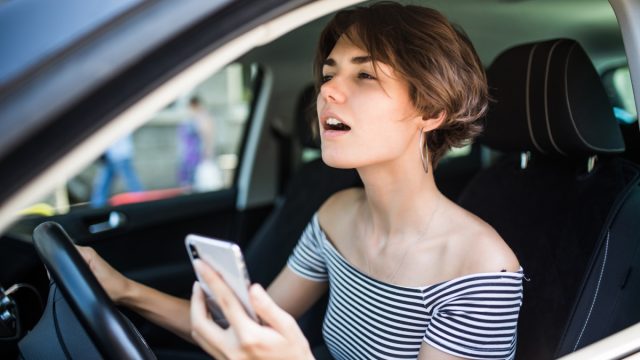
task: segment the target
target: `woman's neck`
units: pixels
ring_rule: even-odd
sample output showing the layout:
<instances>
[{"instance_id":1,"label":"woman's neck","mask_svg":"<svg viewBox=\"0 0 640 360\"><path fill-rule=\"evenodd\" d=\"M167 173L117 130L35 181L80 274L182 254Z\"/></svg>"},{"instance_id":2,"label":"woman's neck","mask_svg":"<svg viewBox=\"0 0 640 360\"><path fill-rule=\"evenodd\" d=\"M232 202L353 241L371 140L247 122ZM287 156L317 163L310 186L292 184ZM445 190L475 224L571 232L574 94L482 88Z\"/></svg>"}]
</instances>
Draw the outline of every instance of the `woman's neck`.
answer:
<instances>
[{"instance_id":1,"label":"woman's neck","mask_svg":"<svg viewBox=\"0 0 640 360\"><path fill-rule=\"evenodd\" d=\"M362 220L365 226L369 228L370 236L384 243L391 239L401 239L413 238L422 232L424 225L434 214L439 202L438 199L443 196L436 187L432 169L427 174L417 163L412 166L404 166L397 164L379 164L373 167L357 169L364 184L366 198L363 202Z\"/></svg>"}]
</instances>

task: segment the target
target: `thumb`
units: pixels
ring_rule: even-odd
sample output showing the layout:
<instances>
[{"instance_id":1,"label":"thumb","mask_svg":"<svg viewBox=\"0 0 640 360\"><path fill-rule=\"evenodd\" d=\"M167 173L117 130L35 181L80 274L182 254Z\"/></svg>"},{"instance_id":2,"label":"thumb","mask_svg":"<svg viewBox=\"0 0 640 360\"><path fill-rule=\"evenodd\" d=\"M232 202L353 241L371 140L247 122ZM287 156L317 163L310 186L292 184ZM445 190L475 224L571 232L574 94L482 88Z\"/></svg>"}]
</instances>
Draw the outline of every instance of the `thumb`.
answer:
<instances>
[{"instance_id":1,"label":"thumb","mask_svg":"<svg viewBox=\"0 0 640 360\"><path fill-rule=\"evenodd\" d=\"M266 292L262 286L258 284L251 285L250 291L251 299L256 313L262 320L266 324L285 337L290 338L295 336L299 336L301 332L295 319L288 313L279 307Z\"/></svg>"}]
</instances>

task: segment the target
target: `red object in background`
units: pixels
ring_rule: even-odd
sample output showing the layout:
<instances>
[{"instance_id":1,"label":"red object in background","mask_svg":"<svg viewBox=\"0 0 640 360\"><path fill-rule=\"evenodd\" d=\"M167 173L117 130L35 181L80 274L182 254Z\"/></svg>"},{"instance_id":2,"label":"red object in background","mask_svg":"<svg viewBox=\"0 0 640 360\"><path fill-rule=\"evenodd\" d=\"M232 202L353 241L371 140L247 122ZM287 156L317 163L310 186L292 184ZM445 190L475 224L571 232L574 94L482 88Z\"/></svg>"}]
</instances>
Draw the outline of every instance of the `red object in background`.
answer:
<instances>
[{"instance_id":1,"label":"red object in background","mask_svg":"<svg viewBox=\"0 0 640 360\"><path fill-rule=\"evenodd\" d=\"M130 192L118 194L110 198L109 203L112 206L117 206L127 204L137 203L158 200L169 198L184 194L189 192L189 188L168 188L170 189L153 190L138 192Z\"/></svg>"}]
</instances>

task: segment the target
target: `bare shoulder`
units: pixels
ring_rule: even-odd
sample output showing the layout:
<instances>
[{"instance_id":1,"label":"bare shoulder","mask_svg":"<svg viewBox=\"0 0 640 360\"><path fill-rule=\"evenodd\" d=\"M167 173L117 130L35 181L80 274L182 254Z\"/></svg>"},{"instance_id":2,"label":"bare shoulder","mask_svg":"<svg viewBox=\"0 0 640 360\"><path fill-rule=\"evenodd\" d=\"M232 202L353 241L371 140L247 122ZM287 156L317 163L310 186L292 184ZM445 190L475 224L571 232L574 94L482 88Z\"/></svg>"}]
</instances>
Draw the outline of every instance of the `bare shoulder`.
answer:
<instances>
[{"instance_id":1,"label":"bare shoulder","mask_svg":"<svg viewBox=\"0 0 640 360\"><path fill-rule=\"evenodd\" d=\"M343 190L336 193L329 197L323 204L318 211L318 220L321 227L328 236L333 240L335 245L338 245L340 239L349 238L350 233L353 229L353 224L360 204L364 198L364 189L355 187Z\"/></svg>"},{"instance_id":2,"label":"bare shoulder","mask_svg":"<svg viewBox=\"0 0 640 360\"><path fill-rule=\"evenodd\" d=\"M318 216L321 224L325 224L333 222L346 215L357 210L357 205L364 195L364 189L355 187L339 191L330 196L322 205L318 211Z\"/></svg>"},{"instance_id":3,"label":"bare shoulder","mask_svg":"<svg viewBox=\"0 0 640 360\"><path fill-rule=\"evenodd\" d=\"M518 271L520 267L520 263L511 249L493 227L475 215L456 205L453 210L457 214L451 224L452 234L454 241L453 251L456 255L456 257L462 260L460 271L466 274L488 272L495 272L504 270L514 272Z\"/></svg>"}]
</instances>

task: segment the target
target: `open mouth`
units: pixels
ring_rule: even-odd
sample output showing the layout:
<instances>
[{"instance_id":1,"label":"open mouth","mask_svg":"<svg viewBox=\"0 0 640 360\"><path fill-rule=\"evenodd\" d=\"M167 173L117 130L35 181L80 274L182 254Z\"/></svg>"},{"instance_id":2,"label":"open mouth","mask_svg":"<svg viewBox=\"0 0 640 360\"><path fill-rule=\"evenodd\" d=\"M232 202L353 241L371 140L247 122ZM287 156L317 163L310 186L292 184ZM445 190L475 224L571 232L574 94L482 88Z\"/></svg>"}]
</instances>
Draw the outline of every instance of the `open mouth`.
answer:
<instances>
[{"instance_id":1,"label":"open mouth","mask_svg":"<svg viewBox=\"0 0 640 360\"><path fill-rule=\"evenodd\" d=\"M324 123L324 129L326 130L343 131L347 131L351 129L349 126L334 118L328 118Z\"/></svg>"}]
</instances>

